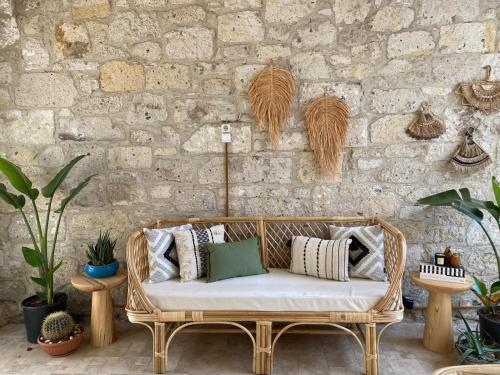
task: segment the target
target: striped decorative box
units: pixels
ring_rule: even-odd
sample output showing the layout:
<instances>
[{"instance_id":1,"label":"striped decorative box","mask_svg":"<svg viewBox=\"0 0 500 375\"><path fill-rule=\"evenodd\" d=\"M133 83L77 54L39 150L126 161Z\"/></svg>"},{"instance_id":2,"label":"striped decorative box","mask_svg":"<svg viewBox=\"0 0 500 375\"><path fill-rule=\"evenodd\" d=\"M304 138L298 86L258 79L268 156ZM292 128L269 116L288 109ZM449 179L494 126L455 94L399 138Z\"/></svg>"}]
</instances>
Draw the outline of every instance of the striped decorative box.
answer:
<instances>
[{"instance_id":1,"label":"striped decorative box","mask_svg":"<svg viewBox=\"0 0 500 375\"><path fill-rule=\"evenodd\" d=\"M455 268L442 266L438 266L430 264L420 264L420 279L427 279L431 280L452 282L459 283L465 283L465 270L462 268Z\"/></svg>"}]
</instances>

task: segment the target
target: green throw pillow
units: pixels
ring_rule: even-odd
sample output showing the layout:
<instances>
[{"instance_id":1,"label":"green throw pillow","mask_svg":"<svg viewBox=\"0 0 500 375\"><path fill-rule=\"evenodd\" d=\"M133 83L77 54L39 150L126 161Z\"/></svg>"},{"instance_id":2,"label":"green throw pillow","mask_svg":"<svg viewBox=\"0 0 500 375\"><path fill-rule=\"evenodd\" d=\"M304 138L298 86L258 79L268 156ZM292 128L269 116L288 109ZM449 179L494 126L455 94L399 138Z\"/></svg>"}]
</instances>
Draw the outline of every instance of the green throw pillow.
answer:
<instances>
[{"instance_id":1,"label":"green throw pillow","mask_svg":"<svg viewBox=\"0 0 500 375\"><path fill-rule=\"evenodd\" d=\"M207 278L207 282L213 282L230 278L268 273L269 271L262 265L260 253L259 238L255 237L238 242L213 244L208 242L205 246L208 255Z\"/></svg>"}]
</instances>

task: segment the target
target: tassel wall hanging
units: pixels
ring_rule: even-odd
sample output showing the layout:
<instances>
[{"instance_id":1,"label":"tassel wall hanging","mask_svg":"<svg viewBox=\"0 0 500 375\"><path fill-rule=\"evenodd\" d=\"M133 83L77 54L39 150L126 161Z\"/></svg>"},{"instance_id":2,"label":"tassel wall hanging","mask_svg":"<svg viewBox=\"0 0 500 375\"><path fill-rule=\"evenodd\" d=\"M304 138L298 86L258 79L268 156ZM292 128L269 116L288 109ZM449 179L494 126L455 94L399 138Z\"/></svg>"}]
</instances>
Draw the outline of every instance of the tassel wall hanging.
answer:
<instances>
[{"instance_id":1,"label":"tassel wall hanging","mask_svg":"<svg viewBox=\"0 0 500 375\"><path fill-rule=\"evenodd\" d=\"M318 164L322 170L335 177L339 174L342 164L342 147L345 143L347 135L349 111L349 108L343 100L334 96L322 96L314 99L308 104L305 115L305 124L308 131L309 139L312 150L313 150Z\"/></svg>"},{"instance_id":2,"label":"tassel wall hanging","mask_svg":"<svg viewBox=\"0 0 500 375\"><path fill-rule=\"evenodd\" d=\"M423 102L420 107L420 112L418 118L409 126L407 130L407 134L414 138L419 139L430 139L437 138L445 132L445 127L444 123L431 112L430 113L428 102Z\"/></svg>"},{"instance_id":3,"label":"tassel wall hanging","mask_svg":"<svg viewBox=\"0 0 500 375\"><path fill-rule=\"evenodd\" d=\"M465 134L465 139L451 159L450 163L455 170L462 172L475 172L483 169L492 163L490 156L477 144L474 142L473 137L474 128L470 127Z\"/></svg>"},{"instance_id":4,"label":"tassel wall hanging","mask_svg":"<svg viewBox=\"0 0 500 375\"><path fill-rule=\"evenodd\" d=\"M460 83L455 93L462 97L462 105L467 105L488 112L500 109L500 81L491 81L491 66L484 66L487 72L486 80L466 82Z\"/></svg>"},{"instance_id":5,"label":"tassel wall hanging","mask_svg":"<svg viewBox=\"0 0 500 375\"><path fill-rule=\"evenodd\" d=\"M295 90L295 84L292 74L287 70L275 67L271 65L258 73L251 80L248 91L252 110L259 121L259 126L263 129L267 128L271 144L276 148L279 144L279 133L285 122L291 110L292 104L292 100Z\"/></svg>"}]
</instances>

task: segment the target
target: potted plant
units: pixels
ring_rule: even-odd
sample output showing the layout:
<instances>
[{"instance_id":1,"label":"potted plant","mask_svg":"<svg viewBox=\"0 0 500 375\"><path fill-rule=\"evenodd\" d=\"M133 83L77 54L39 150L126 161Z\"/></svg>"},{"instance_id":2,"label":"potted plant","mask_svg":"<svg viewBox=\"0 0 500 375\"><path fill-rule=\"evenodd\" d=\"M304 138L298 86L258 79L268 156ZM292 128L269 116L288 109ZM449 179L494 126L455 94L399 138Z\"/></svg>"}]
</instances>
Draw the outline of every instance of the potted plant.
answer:
<instances>
[{"instance_id":1,"label":"potted plant","mask_svg":"<svg viewBox=\"0 0 500 375\"><path fill-rule=\"evenodd\" d=\"M497 358L500 353L500 346L495 344L491 345L485 344L477 331L477 326L475 332L473 331L468 323L461 313L459 314L465 325L466 330L460 333L455 343L455 346L459 355L456 362L456 365L469 364L483 364L498 363L500 362Z\"/></svg>"},{"instance_id":2,"label":"potted plant","mask_svg":"<svg viewBox=\"0 0 500 375\"><path fill-rule=\"evenodd\" d=\"M485 234L490 244L496 259L498 277L488 288L484 282L474 277L474 281L472 290L481 301L484 306L478 310L480 330L484 337L500 344L500 309L497 305L500 300L500 257L494 241L483 223L484 211L491 214L500 231L500 186L496 178L492 176L492 184L493 192L496 202L479 200L471 197L469 189L463 188L458 190L449 190L417 200L417 204L435 206L445 206L453 208L472 219L478 224Z\"/></svg>"},{"instance_id":3,"label":"potted plant","mask_svg":"<svg viewBox=\"0 0 500 375\"><path fill-rule=\"evenodd\" d=\"M68 193L66 197L61 200L60 205L54 212L58 214L53 237L49 242L50 227L49 223L54 195L57 191L71 170L85 155L81 155L71 161L57 173L41 191L41 195L48 200L44 217L36 200L40 198L40 191L33 187L32 181L22 172L21 168L5 159L0 158L0 171L7 179L15 190L22 194L18 195L8 191L5 185L0 183L0 198L19 211L27 228L33 247L22 247L22 254L28 265L37 269L39 275L30 279L41 289L34 295L29 297L22 301L22 305L28 341L36 344L42 321L49 313L60 310L65 310L67 297L64 293L60 293L61 287L54 286L54 275L63 263L62 259L56 263L55 252L60 224L65 209L70 202L89 182L92 176L88 177ZM24 209L27 201L31 202L34 225L30 221Z\"/></svg>"},{"instance_id":4,"label":"potted plant","mask_svg":"<svg viewBox=\"0 0 500 375\"><path fill-rule=\"evenodd\" d=\"M89 261L84 268L84 272L89 276L95 278L103 278L112 276L116 274L120 264L114 259L114 249L116 245L116 240L111 240L108 232L100 233L99 237L96 242L92 244L88 244L88 248L86 254Z\"/></svg>"},{"instance_id":5,"label":"potted plant","mask_svg":"<svg viewBox=\"0 0 500 375\"><path fill-rule=\"evenodd\" d=\"M82 326L74 324L72 317L67 312L59 311L50 314L44 318L41 328L41 334L38 338L37 342L40 347L48 354L56 357L68 355L76 350L80 347L83 337L84 331Z\"/></svg>"}]
</instances>

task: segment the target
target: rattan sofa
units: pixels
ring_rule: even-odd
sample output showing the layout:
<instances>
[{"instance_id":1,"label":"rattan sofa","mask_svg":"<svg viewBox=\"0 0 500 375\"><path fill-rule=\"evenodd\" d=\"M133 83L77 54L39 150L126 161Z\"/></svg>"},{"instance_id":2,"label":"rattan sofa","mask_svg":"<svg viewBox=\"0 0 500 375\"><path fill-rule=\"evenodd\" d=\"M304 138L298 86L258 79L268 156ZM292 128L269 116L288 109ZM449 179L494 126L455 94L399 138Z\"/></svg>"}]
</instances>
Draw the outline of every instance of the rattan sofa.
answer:
<instances>
[{"instance_id":1,"label":"rattan sofa","mask_svg":"<svg viewBox=\"0 0 500 375\"><path fill-rule=\"evenodd\" d=\"M329 225L358 226L380 224L384 229L385 264L388 277L387 290L383 297L367 311L226 311L222 305L218 311L162 311L147 298L143 285L149 274L148 266L147 243L142 230L138 230L129 237L127 248L127 257L129 286L126 310L130 321L147 326L153 337L154 369L155 373L165 373L167 366L167 357L169 345L178 332L194 331L219 332L233 332L238 329L250 337L253 347L253 371L257 374L271 374L273 355L278 340L285 332L300 332L300 328L311 332L326 333L334 327L341 332L352 335L364 354L367 375L378 375L379 342L381 335L388 326L403 319L401 284L406 258L406 247L405 238L397 228L377 217L234 217L222 218L198 218L167 220L159 220L147 227L152 228L171 226L190 222L196 230L219 224L225 224L226 242L233 242L256 236L261 237L262 257L265 266L272 268L288 268L290 260L290 249L286 244L293 235L303 235L329 239ZM384 326L377 331L379 325Z\"/></svg>"}]
</instances>

